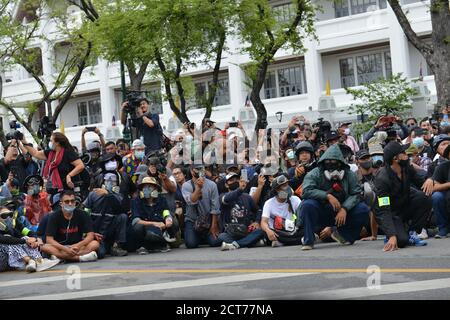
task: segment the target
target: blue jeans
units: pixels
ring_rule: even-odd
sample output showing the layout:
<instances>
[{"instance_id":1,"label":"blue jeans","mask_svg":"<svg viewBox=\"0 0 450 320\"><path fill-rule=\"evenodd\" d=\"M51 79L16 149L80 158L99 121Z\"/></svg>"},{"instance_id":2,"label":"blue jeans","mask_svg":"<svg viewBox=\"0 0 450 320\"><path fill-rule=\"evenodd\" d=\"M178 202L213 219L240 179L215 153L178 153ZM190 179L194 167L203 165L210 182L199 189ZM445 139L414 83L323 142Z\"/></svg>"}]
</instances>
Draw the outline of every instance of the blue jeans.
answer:
<instances>
[{"instance_id":1,"label":"blue jeans","mask_svg":"<svg viewBox=\"0 0 450 320\"><path fill-rule=\"evenodd\" d=\"M316 200L308 199L303 202L300 213L301 222L304 228L304 244L309 245L313 245L315 240L315 232L318 228L322 229L326 227L330 227L335 225L335 213L329 204L324 205ZM363 226L367 224L369 219L369 208L365 203L360 202L351 210L347 213L345 225L337 228L338 232L349 242L352 244L360 238L360 232Z\"/></svg>"},{"instance_id":2,"label":"blue jeans","mask_svg":"<svg viewBox=\"0 0 450 320\"><path fill-rule=\"evenodd\" d=\"M263 229L256 229L247 235L243 238L239 240L235 240L232 236L226 233L223 233L219 234L218 239L221 242L231 243L235 243L240 247L250 247L255 245L259 240L263 239L265 234L262 230Z\"/></svg>"},{"instance_id":3,"label":"blue jeans","mask_svg":"<svg viewBox=\"0 0 450 320\"><path fill-rule=\"evenodd\" d=\"M440 231L444 229L448 231L449 223L447 209L445 194L444 192L434 192L432 195L432 201L433 211L436 216L437 224Z\"/></svg>"},{"instance_id":4,"label":"blue jeans","mask_svg":"<svg viewBox=\"0 0 450 320\"><path fill-rule=\"evenodd\" d=\"M221 245L222 242L217 238L215 238L210 234L202 234L195 231L194 227L194 223L190 221L186 221L185 225L184 236L185 244L188 249L196 248L201 244L208 244L212 247L216 247Z\"/></svg>"}]
</instances>

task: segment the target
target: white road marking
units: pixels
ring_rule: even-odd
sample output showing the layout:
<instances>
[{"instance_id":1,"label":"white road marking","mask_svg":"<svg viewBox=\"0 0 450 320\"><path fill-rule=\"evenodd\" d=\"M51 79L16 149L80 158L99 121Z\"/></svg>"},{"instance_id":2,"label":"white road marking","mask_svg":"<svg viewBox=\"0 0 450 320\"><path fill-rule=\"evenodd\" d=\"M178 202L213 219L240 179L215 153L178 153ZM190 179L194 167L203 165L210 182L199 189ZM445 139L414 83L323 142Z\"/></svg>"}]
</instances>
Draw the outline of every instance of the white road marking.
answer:
<instances>
[{"instance_id":1,"label":"white road marking","mask_svg":"<svg viewBox=\"0 0 450 320\"><path fill-rule=\"evenodd\" d=\"M160 283L122 287L89 290L54 294L16 298L11 300L54 300L77 299L94 297L112 295L116 295L163 290L214 285L219 284L225 284L261 280L266 280L280 278L293 277L312 274L310 273L255 273L251 274L247 274L206 278L200 279L176 281Z\"/></svg>"},{"instance_id":2,"label":"white road marking","mask_svg":"<svg viewBox=\"0 0 450 320\"><path fill-rule=\"evenodd\" d=\"M19 280L0 282L0 287L6 287L17 286L35 284L67 280L70 275L68 274L65 275L49 277L35 278L31 279ZM87 274L86 274L81 273L80 278L82 280L88 278L107 276L113 275L110 273Z\"/></svg>"},{"instance_id":3,"label":"white road marking","mask_svg":"<svg viewBox=\"0 0 450 320\"><path fill-rule=\"evenodd\" d=\"M322 291L306 294L303 298L320 299L324 300L329 299L350 299L372 297L382 295L403 293L450 288L450 278L442 278L444 279L439 279L419 281L390 284L381 284L381 289L369 289L366 287L360 287L343 289Z\"/></svg>"}]
</instances>

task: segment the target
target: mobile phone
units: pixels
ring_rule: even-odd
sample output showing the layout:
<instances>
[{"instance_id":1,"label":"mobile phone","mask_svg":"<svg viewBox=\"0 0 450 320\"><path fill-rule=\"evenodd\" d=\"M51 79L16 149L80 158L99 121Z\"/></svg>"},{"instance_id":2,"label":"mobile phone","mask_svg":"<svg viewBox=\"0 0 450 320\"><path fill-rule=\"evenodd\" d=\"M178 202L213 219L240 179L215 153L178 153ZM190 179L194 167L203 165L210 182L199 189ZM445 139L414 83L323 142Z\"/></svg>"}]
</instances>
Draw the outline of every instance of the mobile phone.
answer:
<instances>
[{"instance_id":1,"label":"mobile phone","mask_svg":"<svg viewBox=\"0 0 450 320\"><path fill-rule=\"evenodd\" d=\"M235 127L239 126L238 125L238 123L236 122L230 122L229 125L230 128Z\"/></svg>"},{"instance_id":2,"label":"mobile phone","mask_svg":"<svg viewBox=\"0 0 450 320\"><path fill-rule=\"evenodd\" d=\"M248 178L247 169L242 169L241 172L241 179L245 181L248 181Z\"/></svg>"},{"instance_id":3,"label":"mobile phone","mask_svg":"<svg viewBox=\"0 0 450 320\"><path fill-rule=\"evenodd\" d=\"M86 127L86 130L89 131L95 132L96 127Z\"/></svg>"},{"instance_id":4,"label":"mobile phone","mask_svg":"<svg viewBox=\"0 0 450 320\"><path fill-rule=\"evenodd\" d=\"M200 169L202 170L199 170L199 178L201 178L205 177L205 173L204 169Z\"/></svg>"}]
</instances>

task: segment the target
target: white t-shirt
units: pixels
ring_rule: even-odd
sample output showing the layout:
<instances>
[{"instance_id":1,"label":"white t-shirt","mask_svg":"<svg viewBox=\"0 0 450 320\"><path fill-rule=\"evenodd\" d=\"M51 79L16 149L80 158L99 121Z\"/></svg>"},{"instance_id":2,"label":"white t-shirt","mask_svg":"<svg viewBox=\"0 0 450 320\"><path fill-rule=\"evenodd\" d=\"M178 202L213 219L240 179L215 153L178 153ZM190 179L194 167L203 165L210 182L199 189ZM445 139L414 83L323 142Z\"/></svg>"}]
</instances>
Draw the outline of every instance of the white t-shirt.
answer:
<instances>
[{"instance_id":1,"label":"white t-shirt","mask_svg":"<svg viewBox=\"0 0 450 320\"><path fill-rule=\"evenodd\" d=\"M302 201L296 196L291 196L290 199L292 205L293 213L289 212L289 207L287 202L281 203L274 197L270 199L264 204L262 216L263 217L269 218L269 227L273 229L273 218L270 218L270 216L280 216L284 218L284 219L293 220L293 215Z\"/></svg>"}]
</instances>

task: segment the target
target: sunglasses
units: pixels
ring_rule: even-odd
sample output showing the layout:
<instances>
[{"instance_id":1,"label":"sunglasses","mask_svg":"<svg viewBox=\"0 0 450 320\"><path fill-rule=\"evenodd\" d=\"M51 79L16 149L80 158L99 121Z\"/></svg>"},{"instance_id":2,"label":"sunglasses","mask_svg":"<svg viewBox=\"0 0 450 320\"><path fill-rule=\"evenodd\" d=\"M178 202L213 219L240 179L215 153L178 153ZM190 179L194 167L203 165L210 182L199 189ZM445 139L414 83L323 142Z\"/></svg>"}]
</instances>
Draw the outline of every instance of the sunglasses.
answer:
<instances>
[{"instance_id":1,"label":"sunglasses","mask_svg":"<svg viewBox=\"0 0 450 320\"><path fill-rule=\"evenodd\" d=\"M11 211L6 212L0 213L0 217L3 219L7 219L8 217L12 217L14 213Z\"/></svg>"}]
</instances>

